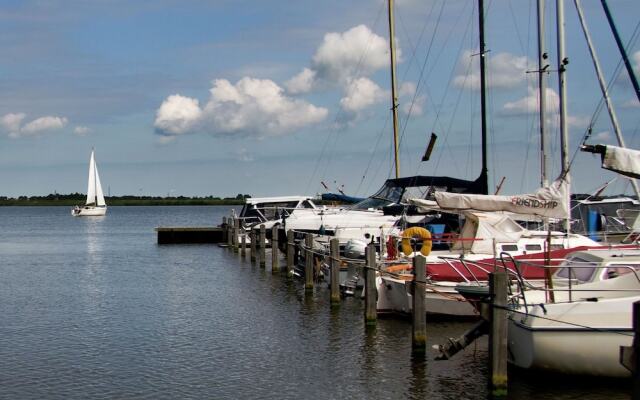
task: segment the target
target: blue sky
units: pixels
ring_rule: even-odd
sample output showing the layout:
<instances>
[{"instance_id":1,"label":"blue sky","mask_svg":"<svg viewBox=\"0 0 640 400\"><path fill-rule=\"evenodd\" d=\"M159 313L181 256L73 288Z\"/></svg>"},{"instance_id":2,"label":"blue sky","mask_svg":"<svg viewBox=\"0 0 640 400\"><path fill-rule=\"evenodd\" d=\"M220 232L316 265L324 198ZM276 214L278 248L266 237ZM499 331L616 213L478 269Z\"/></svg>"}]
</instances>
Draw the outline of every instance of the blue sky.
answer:
<instances>
[{"instance_id":1,"label":"blue sky","mask_svg":"<svg viewBox=\"0 0 640 400\"><path fill-rule=\"evenodd\" d=\"M135 2L120 0L74 1L4 0L0 10L0 195L12 196L85 191L89 153L94 146L105 192L115 195L135 194L160 195L236 196L239 192L256 196L322 193L322 180L333 190L342 186L347 194L367 196L392 174L388 42L385 0L275 2L271 1L173 1ZM398 72L401 132L401 175L444 175L473 180L479 173L479 94L477 90L477 12L474 0L440 1L396 0L396 28L399 53ZM539 186L539 142L535 101L536 75L527 72L536 68L535 0L506 1L485 1L489 74L490 188L506 177L502 194L529 192ZM574 154L602 97L572 1L566 0L570 153ZM607 80L612 80L611 93L628 147L640 148L640 107L625 72L615 75L620 57L598 1L583 1L587 21ZM589 193L612 179L608 193L631 192L628 182L600 169L597 157L578 152L572 166L574 191ZM634 0L614 0L609 4L638 76L640 69L640 45L634 34L640 20L640 9ZM616 143L608 116L603 110L594 121L590 143ZM555 2L547 1L547 35L551 69L556 69ZM549 109L548 133L553 136L550 175L559 174L557 112ZM440 136L430 162L419 162L431 132ZM553 105L558 92L556 75L550 73L548 101Z\"/></svg>"}]
</instances>

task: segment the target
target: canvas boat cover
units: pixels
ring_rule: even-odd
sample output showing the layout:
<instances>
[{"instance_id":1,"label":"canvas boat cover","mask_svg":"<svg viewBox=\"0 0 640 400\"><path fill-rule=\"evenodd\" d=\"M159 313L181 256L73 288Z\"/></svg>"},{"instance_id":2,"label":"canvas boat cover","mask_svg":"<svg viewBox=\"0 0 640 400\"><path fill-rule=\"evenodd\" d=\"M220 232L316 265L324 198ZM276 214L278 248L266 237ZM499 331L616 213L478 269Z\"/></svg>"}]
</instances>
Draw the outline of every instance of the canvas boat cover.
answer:
<instances>
[{"instance_id":1,"label":"canvas boat cover","mask_svg":"<svg viewBox=\"0 0 640 400\"><path fill-rule=\"evenodd\" d=\"M462 211L469 210L494 212L499 211L505 211L518 214L539 216L553 218L563 218L567 215L568 193L568 186L564 179L558 179L550 185L539 189L531 194L505 196L499 195L482 195L441 192L436 192L434 196L437 203L441 209ZM412 198L411 203L424 208L432 208L434 203Z\"/></svg>"},{"instance_id":2,"label":"canvas boat cover","mask_svg":"<svg viewBox=\"0 0 640 400\"><path fill-rule=\"evenodd\" d=\"M640 178L640 151L616 146L606 145L584 145L580 148L583 151L600 154L602 162L602 168L616 172L631 178Z\"/></svg>"}]
</instances>

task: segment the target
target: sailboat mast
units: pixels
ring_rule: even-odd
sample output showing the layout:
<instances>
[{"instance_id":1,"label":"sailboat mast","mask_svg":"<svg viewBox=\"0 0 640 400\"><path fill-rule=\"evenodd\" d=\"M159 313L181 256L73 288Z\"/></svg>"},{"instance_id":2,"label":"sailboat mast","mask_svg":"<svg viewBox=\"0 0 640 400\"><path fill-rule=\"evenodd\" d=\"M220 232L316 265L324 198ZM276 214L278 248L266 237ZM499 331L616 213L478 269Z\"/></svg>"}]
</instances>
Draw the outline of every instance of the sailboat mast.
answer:
<instances>
[{"instance_id":1,"label":"sailboat mast","mask_svg":"<svg viewBox=\"0 0 640 400\"><path fill-rule=\"evenodd\" d=\"M546 96L546 75L548 66L545 61L547 57L546 53L544 32L545 33L545 0L537 0L538 38L538 68L539 100L539 118L540 140L541 162L541 187L546 187L548 184L547 170L548 162L547 140L545 126Z\"/></svg>"},{"instance_id":2,"label":"sailboat mast","mask_svg":"<svg viewBox=\"0 0 640 400\"><path fill-rule=\"evenodd\" d=\"M633 67L632 67L627 55L626 51L622 42L615 24L613 20L607 4L606 0L601 0L601 1L606 17L616 41L617 46L621 54L624 63L638 99L640 102L640 86L636 78Z\"/></svg>"},{"instance_id":3,"label":"sailboat mast","mask_svg":"<svg viewBox=\"0 0 640 400\"><path fill-rule=\"evenodd\" d=\"M613 107L605 81L603 76L598 58L594 48L588 28L585 21L580 1L578 0L574 0L579 19L589 50L603 96L619 146L625 148L626 146L623 138L615 111ZM637 197L640 198L640 192L636 179L630 178L632 186Z\"/></svg>"},{"instance_id":4,"label":"sailboat mast","mask_svg":"<svg viewBox=\"0 0 640 400\"><path fill-rule=\"evenodd\" d=\"M567 185L567 204L570 205L570 180L569 171L570 161L568 155L567 105L566 102L566 66L569 60L565 57L564 0L556 0L557 44L558 70L559 76L559 109L561 142L561 162L562 170L561 175L564 179ZM565 230L568 236L570 232L570 213L571 207L567 207L567 215L565 219Z\"/></svg>"},{"instance_id":5,"label":"sailboat mast","mask_svg":"<svg viewBox=\"0 0 640 400\"><path fill-rule=\"evenodd\" d=\"M479 29L480 73L481 105L481 146L482 162L481 179L483 179L484 190L484 194L488 194L488 185L487 181L488 177L487 144L487 121L486 98L486 77L485 54L486 54L484 28L484 0L478 0Z\"/></svg>"},{"instance_id":6,"label":"sailboat mast","mask_svg":"<svg viewBox=\"0 0 640 400\"><path fill-rule=\"evenodd\" d=\"M398 111L397 113L398 104L396 84L396 74L395 37L394 14L393 12L394 8L393 4L394 4L393 0L388 0L389 35L390 49L391 77L392 108L393 122L394 161L395 167L395 178L400 178L399 152L398 129Z\"/></svg>"}]
</instances>

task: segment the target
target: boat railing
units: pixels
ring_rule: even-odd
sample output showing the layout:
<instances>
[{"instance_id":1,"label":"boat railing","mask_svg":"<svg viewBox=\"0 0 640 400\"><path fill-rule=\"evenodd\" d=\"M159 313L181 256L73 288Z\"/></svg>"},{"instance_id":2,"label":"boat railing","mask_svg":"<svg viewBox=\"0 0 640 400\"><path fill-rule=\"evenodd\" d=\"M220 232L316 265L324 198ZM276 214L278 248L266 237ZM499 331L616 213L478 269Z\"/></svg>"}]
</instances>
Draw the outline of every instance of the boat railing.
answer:
<instances>
[{"instance_id":1,"label":"boat railing","mask_svg":"<svg viewBox=\"0 0 640 400\"><path fill-rule=\"evenodd\" d=\"M599 271L609 268L615 268L618 270L626 270L629 272L619 273L615 276L611 276L606 279L610 279L627 274L632 274L640 285L640 278L639 271L636 266L621 264L612 264L598 265L587 262L572 262L561 266L533 264L538 267L554 271L560 268L567 268L567 277L552 276L551 282L544 280L544 286L540 286L534 285L532 281L524 278L521 272L521 265L529 263L524 260L517 260L507 253L501 254L501 261L507 260L515 266L517 281L516 279L517 290L512 292L512 303L519 303L518 299L521 299L526 312L528 313L526 297L526 293L531 290L542 291L546 293L555 293L568 292L568 303L574 302L573 295L575 293L587 292L592 293L603 292L638 293L640 289L612 288L575 288L574 284L585 284L598 281L593 279L595 271ZM574 269L588 269L593 271L589 277L593 280L586 281L578 279ZM560 287L555 285L560 283Z\"/></svg>"}]
</instances>

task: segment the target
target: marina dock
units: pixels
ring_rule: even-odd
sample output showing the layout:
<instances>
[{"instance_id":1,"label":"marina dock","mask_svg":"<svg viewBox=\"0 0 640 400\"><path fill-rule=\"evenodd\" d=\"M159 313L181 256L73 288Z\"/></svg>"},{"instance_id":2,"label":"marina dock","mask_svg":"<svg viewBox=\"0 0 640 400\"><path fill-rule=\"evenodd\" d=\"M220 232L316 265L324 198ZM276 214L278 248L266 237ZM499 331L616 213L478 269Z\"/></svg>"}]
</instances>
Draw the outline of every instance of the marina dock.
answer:
<instances>
[{"instance_id":1,"label":"marina dock","mask_svg":"<svg viewBox=\"0 0 640 400\"><path fill-rule=\"evenodd\" d=\"M176 244L199 243L221 243L225 241L224 232L223 227L159 227L155 228L157 235L157 244Z\"/></svg>"}]
</instances>

